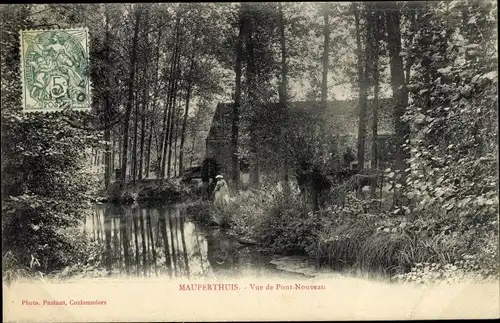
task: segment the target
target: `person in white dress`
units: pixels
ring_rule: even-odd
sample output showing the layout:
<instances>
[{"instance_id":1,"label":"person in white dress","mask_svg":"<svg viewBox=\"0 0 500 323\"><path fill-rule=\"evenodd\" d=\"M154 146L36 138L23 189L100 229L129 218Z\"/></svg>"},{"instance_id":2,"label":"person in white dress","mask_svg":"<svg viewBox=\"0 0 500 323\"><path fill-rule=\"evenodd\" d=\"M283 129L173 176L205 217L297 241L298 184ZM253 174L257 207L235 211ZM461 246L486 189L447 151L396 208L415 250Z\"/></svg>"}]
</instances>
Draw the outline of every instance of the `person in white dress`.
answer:
<instances>
[{"instance_id":1,"label":"person in white dress","mask_svg":"<svg viewBox=\"0 0 500 323\"><path fill-rule=\"evenodd\" d=\"M227 205L229 202L229 188L227 183L224 179L222 175L217 175L216 178L216 185L214 191L214 202L215 206L219 207L223 207Z\"/></svg>"}]
</instances>

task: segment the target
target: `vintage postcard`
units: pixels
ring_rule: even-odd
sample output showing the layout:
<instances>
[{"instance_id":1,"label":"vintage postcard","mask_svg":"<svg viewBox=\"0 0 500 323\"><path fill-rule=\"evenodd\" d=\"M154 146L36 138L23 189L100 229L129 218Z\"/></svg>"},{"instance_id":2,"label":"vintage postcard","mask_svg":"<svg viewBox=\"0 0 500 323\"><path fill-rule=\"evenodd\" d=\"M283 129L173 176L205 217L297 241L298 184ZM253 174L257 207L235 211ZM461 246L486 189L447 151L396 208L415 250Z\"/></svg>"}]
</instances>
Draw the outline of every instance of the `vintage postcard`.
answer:
<instances>
[{"instance_id":1,"label":"vintage postcard","mask_svg":"<svg viewBox=\"0 0 500 323\"><path fill-rule=\"evenodd\" d=\"M379 2L305 2L17 4L0 4L2 151L2 256L3 322L84 322L323 321L499 318L498 81L497 1L383 1Z\"/></svg>"}]
</instances>

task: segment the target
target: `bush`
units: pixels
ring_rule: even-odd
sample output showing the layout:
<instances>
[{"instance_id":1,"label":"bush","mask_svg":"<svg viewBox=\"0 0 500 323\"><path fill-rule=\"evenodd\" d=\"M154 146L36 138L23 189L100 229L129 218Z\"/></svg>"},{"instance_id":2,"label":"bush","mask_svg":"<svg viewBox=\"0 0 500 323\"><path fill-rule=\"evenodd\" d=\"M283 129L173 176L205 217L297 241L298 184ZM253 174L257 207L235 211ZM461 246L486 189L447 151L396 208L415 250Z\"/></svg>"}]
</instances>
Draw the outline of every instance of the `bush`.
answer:
<instances>
[{"instance_id":1,"label":"bush","mask_svg":"<svg viewBox=\"0 0 500 323\"><path fill-rule=\"evenodd\" d=\"M95 175L90 168L86 167L86 148L100 147L96 135L89 135L84 131L73 128L63 121L59 114L30 114L23 116L2 111L2 177L2 216L3 256L10 252L19 268L31 267L44 273L58 269L71 263L74 239L64 233L64 229L76 226L89 210L97 192L97 184Z\"/></svg>"},{"instance_id":2,"label":"bush","mask_svg":"<svg viewBox=\"0 0 500 323\"><path fill-rule=\"evenodd\" d=\"M186 208L186 213L190 218L199 223L210 225L213 221L212 214L209 209L212 207L211 202L199 201L189 203L185 206Z\"/></svg>"},{"instance_id":3,"label":"bush","mask_svg":"<svg viewBox=\"0 0 500 323\"><path fill-rule=\"evenodd\" d=\"M264 190L256 190L250 189L248 190L240 191L236 194L232 195L228 205L222 208L217 208L213 207L211 210L211 216L216 223L229 225L237 233L241 235L252 236L255 232L255 227L260 220L264 217L264 212L269 209L273 199L273 192L268 192Z\"/></svg>"},{"instance_id":4,"label":"bush","mask_svg":"<svg viewBox=\"0 0 500 323\"><path fill-rule=\"evenodd\" d=\"M322 263L338 268L353 266L364 271L375 272L380 272L390 275L408 273L418 263L437 263L442 265L459 263L468 257L476 259L477 269L481 271L483 276L490 275L498 271L498 249L496 243L499 235L490 230L478 230L474 228L458 231L459 226L457 219L440 219L436 216L431 216L427 219L417 219L411 222L408 217L399 216L392 213L364 214L359 212L360 201L358 204L352 196L347 208L332 207L325 213L332 213L323 219L321 233L318 238L318 256Z\"/></svg>"},{"instance_id":5,"label":"bush","mask_svg":"<svg viewBox=\"0 0 500 323\"><path fill-rule=\"evenodd\" d=\"M255 240L269 252L285 254L305 254L314 259L318 265L324 265L339 269L355 269L371 273L380 273L388 277L395 276L401 279L424 279L420 276L420 264L430 264L442 271L448 268L463 268L467 275L454 275L460 278L473 276L482 277L495 277L498 273L498 233L493 228L494 222L465 227L461 218L443 217L428 210L425 218L422 213L410 215L399 212L388 212L378 211L371 213L366 201L358 199L354 193L347 193L345 206L333 205L319 211L307 213L302 197L297 190L292 189L288 198L279 185L260 190L251 190L239 192L226 208L210 212L204 211L203 215L214 214L217 219L227 219L237 234ZM428 279L448 276L444 272L440 274L429 274ZM433 272L423 265L422 273Z\"/></svg>"},{"instance_id":6,"label":"bush","mask_svg":"<svg viewBox=\"0 0 500 323\"><path fill-rule=\"evenodd\" d=\"M58 272L53 275L59 279L74 277L84 277L88 276L97 277L101 277L108 274L104 267L105 244L100 241L91 241L85 233L78 229L74 228L70 228L63 233L67 236L68 241L71 241L71 249L67 250L69 256L68 265Z\"/></svg>"},{"instance_id":7,"label":"bush","mask_svg":"<svg viewBox=\"0 0 500 323\"><path fill-rule=\"evenodd\" d=\"M31 257L30 263L27 266L24 261L24 257L17 257L18 254L8 250L3 256L2 266L3 270L3 281L9 283L14 280L27 279L41 279L52 276L59 278L66 278L85 275L85 273L95 272L99 272L102 267L102 256L104 253L104 243L96 241L90 241L87 236L79 228L70 228L59 232L59 239L63 242L61 249L53 251L54 255L51 255L56 259L63 260L60 265L61 270L56 270L50 273L43 270L43 264L36 257Z\"/></svg>"},{"instance_id":8,"label":"bush","mask_svg":"<svg viewBox=\"0 0 500 323\"><path fill-rule=\"evenodd\" d=\"M291 200L288 204L277 204L270 209L262 220L258 222L255 228L255 238L259 241L272 252L287 254L294 253L308 253L315 249L316 245L316 237L318 233L319 225L317 217L313 214L308 215L304 210L301 204Z\"/></svg>"},{"instance_id":9,"label":"bush","mask_svg":"<svg viewBox=\"0 0 500 323\"><path fill-rule=\"evenodd\" d=\"M159 201L172 203L177 202L194 195L193 188L184 183L179 179L160 179L156 180L146 180L136 181L136 183L130 182L124 185L117 181L111 185L108 191L109 200L113 202L118 201L126 203L130 203L136 201Z\"/></svg>"},{"instance_id":10,"label":"bush","mask_svg":"<svg viewBox=\"0 0 500 323\"><path fill-rule=\"evenodd\" d=\"M423 284L442 283L456 283L468 280L479 281L497 280L499 276L498 273L498 269L489 268L483 269L477 261L474 256L464 256L464 259L455 263L442 265L441 263L416 263L409 273L395 275L392 279L399 282Z\"/></svg>"},{"instance_id":11,"label":"bush","mask_svg":"<svg viewBox=\"0 0 500 323\"><path fill-rule=\"evenodd\" d=\"M15 254L10 251L8 251L2 255L2 278L5 283L9 284L13 281L27 278L44 277L42 276L44 275L34 269L34 265L36 265L36 262L31 262L28 266L20 260Z\"/></svg>"}]
</instances>

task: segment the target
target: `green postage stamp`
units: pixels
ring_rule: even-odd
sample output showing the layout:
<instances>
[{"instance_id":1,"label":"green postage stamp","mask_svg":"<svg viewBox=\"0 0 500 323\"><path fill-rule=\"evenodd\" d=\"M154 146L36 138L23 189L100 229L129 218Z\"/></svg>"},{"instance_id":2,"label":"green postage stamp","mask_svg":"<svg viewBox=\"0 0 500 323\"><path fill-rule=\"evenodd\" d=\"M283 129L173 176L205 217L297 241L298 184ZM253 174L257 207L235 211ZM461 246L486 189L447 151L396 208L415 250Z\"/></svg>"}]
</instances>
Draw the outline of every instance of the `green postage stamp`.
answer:
<instances>
[{"instance_id":1,"label":"green postage stamp","mask_svg":"<svg viewBox=\"0 0 500 323\"><path fill-rule=\"evenodd\" d=\"M89 66L88 33L86 27L76 29L34 30L21 31L21 73L23 88L23 112L42 112L59 111L68 109L75 110L90 110L90 89Z\"/></svg>"}]
</instances>

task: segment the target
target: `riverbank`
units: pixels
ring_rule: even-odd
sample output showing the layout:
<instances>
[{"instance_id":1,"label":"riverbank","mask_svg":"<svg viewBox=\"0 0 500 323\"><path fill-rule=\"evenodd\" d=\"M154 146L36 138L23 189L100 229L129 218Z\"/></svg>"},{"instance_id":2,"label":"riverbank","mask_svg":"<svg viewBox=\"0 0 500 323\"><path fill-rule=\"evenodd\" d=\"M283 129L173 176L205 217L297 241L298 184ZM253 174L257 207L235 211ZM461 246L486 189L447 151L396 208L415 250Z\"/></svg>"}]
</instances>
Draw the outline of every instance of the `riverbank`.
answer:
<instances>
[{"instance_id":1,"label":"riverbank","mask_svg":"<svg viewBox=\"0 0 500 323\"><path fill-rule=\"evenodd\" d=\"M484 258L488 256L487 251L477 252L447 261L431 257L439 252L453 256L451 248L457 248L465 238L455 236L455 244L445 245L435 237L427 237L412 230L415 224L400 225L401 218L378 215L367 215L362 212L357 200L349 200L348 208L328 208L320 212L306 213L299 195L293 190L287 198L276 189L268 188L264 190L246 190L233 195L228 206L219 210L210 202L199 199L168 206L163 202L158 204L144 202L120 207L113 204L99 206L99 211L87 218L86 223L91 225L87 235L68 233L78 246L79 256L69 262L74 263L55 275L61 278L115 276L116 272L105 271L107 248L111 248L110 255L122 254L120 249L127 245L129 267L133 270L139 255L145 255L149 268L153 264L164 264L168 255L163 250L170 250L175 242L180 251L175 253L182 261L193 265L193 257L205 248L212 248L209 254L216 258L211 260L215 266L228 251L238 253L239 247L252 246L261 254L277 256L270 263L280 269L293 270L305 275L315 275L323 270L359 277L374 277L388 281L428 283L438 280L454 283L467 279L485 280L491 278L491 270L498 259L489 255L490 267L485 266ZM223 237L210 234L223 228ZM123 232L129 232L130 236L122 241ZM200 262L205 261L207 257L196 256ZM198 269L209 268L204 262ZM123 264L120 258L119 267L123 269ZM482 236L476 237L480 243ZM493 237L490 244L497 240ZM105 244L108 239L112 244ZM154 241L155 248L150 248ZM191 254L184 254L187 249ZM430 250L423 249L430 246ZM472 253L472 249L465 250Z\"/></svg>"},{"instance_id":2,"label":"riverbank","mask_svg":"<svg viewBox=\"0 0 500 323\"><path fill-rule=\"evenodd\" d=\"M180 178L171 178L167 179L145 179L134 182L129 182L124 185L118 181L111 183L109 189L101 194L100 202L110 202L126 204L130 204L136 202L160 202L166 204L185 202L192 200L196 200L198 195L197 188L192 185L182 182Z\"/></svg>"},{"instance_id":3,"label":"riverbank","mask_svg":"<svg viewBox=\"0 0 500 323\"><path fill-rule=\"evenodd\" d=\"M396 215L389 212L365 213L363 202L352 195L347 196L346 207L331 205L318 212L307 212L298 191L293 191L286 197L277 187L264 190L254 190L242 191L232 197L228 206L223 209L213 209L211 217L222 219L234 234L246 240L253 241L263 249L273 254L290 255L302 254L307 256L320 268L330 268L336 271L362 272L385 276L399 281L425 283L436 281L448 281L453 282L469 279L487 280L498 278L498 249L494 242L499 240L494 230L484 231L479 236L474 227L461 233L457 230L453 231L453 222L433 218L408 220L407 216Z\"/></svg>"}]
</instances>

